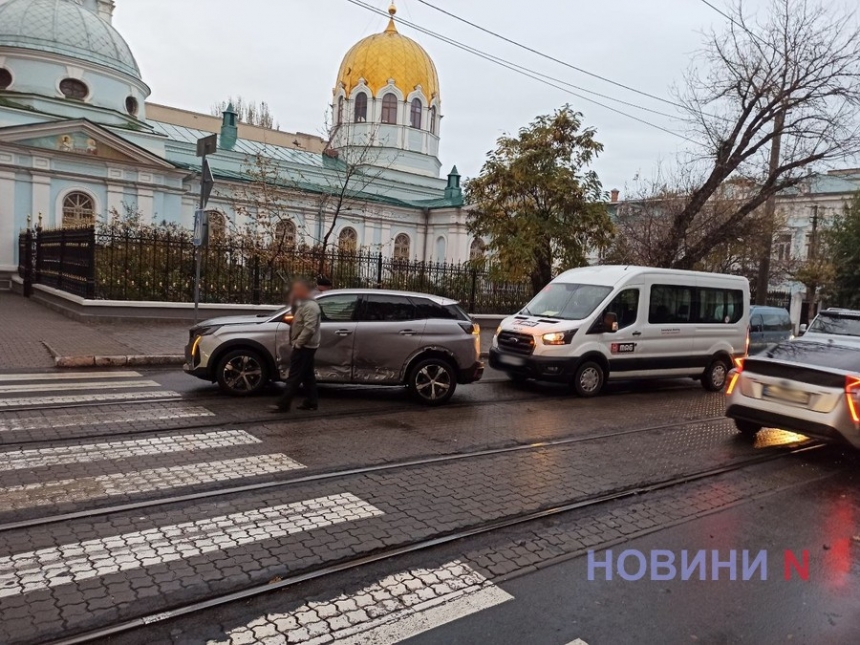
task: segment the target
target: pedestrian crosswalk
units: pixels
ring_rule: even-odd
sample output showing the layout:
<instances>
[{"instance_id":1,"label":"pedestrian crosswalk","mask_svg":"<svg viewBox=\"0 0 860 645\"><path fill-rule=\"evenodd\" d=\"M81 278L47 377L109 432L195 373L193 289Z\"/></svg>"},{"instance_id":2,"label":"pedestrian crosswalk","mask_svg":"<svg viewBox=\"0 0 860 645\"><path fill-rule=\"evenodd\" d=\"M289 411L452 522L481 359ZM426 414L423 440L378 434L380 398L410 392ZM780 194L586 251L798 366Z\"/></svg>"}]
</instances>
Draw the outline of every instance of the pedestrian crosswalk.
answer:
<instances>
[{"instance_id":1,"label":"pedestrian crosswalk","mask_svg":"<svg viewBox=\"0 0 860 645\"><path fill-rule=\"evenodd\" d=\"M214 413L203 407L171 404L154 409L133 409L123 410L89 411L72 414L68 413L47 418L26 418L0 419L0 432L23 431L30 431L44 428L51 429L57 429L82 426L95 426L126 423L163 421L174 419L187 419L209 417L214 417Z\"/></svg>"}]
</instances>

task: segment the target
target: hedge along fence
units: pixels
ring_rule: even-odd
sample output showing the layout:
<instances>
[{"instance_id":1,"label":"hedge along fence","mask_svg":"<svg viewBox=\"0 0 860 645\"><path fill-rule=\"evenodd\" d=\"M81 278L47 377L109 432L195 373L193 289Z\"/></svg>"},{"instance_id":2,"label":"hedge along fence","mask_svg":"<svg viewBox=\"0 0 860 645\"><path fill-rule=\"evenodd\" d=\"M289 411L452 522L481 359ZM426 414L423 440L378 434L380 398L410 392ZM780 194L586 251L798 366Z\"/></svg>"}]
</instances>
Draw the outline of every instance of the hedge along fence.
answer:
<instances>
[{"instance_id":1,"label":"hedge along fence","mask_svg":"<svg viewBox=\"0 0 860 645\"><path fill-rule=\"evenodd\" d=\"M532 296L529 282L494 280L492 268L480 263L448 264L388 258L379 253L330 251L304 248L278 252L254 240L227 237L214 240L202 250L201 303L281 304L289 284L296 278L314 279L321 271L339 288L382 288L431 293L459 301L473 313L510 313L522 307ZM182 302L192 302L194 293L195 251L189 231L173 227L152 227L136 228L112 226L97 229L39 230L21 234L20 244L25 245L30 235L36 266L34 282L45 283L46 273L40 281L38 266L51 266L51 276L75 275L74 279L52 279L52 286L94 299ZM69 236L75 237L74 253L70 254Z\"/></svg>"}]
</instances>

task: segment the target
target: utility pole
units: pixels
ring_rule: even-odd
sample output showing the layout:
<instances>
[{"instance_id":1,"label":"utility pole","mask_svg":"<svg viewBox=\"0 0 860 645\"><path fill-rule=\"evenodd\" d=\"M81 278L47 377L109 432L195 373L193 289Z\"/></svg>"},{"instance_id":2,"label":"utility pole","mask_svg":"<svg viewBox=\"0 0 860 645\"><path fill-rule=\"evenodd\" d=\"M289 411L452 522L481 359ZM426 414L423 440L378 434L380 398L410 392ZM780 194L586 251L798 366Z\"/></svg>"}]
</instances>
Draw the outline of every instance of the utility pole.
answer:
<instances>
[{"instance_id":1,"label":"utility pole","mask_svg":"<svg viewBox=\"0 0 860 645\"><path fill-rule=\"evenodd\" d=\"M808 287L807 319L811 322L815 317L816 313L816 298L818 286L817 263L818 256L817 249L817 234L819 214L819 205L814 203L813 207L812 227L810 237L810 243L807 261L812 273L812 279Z\"/></svg>"},{"instance_id":2,"label":"utility pole","mask_svg":"<svg viewBox=\"0 0 860 645\"><path fill-rule=\"evenodd\" d=\"M761 256L756 287L756 305L766 305L770 275L770 270L776 208L776 196L775 194L766 199L764 216L766 229L764 243ZM783 107L776 115L774 119L774 133L771 146L769 165L769 176L775 175L779 167L781 155L781 142L786 116L785 110Z\"/></svg>"}]
</instances>

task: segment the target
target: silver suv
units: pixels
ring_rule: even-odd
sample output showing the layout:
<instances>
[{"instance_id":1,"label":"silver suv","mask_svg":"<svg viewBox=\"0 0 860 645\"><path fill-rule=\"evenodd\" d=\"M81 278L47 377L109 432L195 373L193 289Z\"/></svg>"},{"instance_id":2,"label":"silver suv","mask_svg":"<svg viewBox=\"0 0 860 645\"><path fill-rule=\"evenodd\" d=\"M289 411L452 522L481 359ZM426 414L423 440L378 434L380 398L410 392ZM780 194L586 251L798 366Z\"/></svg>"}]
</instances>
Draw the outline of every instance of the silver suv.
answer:
<instances>
[{"instance_id":1,"label":"silver suv","mask_svg":"<svg viewBox=\"0 0 860 645\"><path fill-rule=\"evenodd\" d=\"M317 297L322 313L322 341L316 356L316 375L320 382L353 384L406 385L421 403L440 406L451 398L457 385L474 382L482 378L484 367L480 359L480 329L455 301L425 294L379 290L342 290L328 292ZM216 318L196 325L191 329L184 368L187 373L218 384L228 395L245 396L259 392L271 381L285 376L278 368L289 364L289 339L290 309L286 308L272 315Z\"/></svg>"}]
</instances>

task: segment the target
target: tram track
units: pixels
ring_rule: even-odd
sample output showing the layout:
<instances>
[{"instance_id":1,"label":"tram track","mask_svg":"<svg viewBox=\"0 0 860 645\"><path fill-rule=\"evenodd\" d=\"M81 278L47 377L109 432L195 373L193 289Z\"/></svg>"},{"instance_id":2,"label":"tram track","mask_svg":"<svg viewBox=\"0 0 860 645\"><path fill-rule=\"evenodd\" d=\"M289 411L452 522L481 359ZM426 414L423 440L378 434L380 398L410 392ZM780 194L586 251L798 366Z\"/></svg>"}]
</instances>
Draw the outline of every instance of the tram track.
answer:
<instances>
[{"instance_id":1,"label":"tram track","mask_svg":"<svg viewBox=\"0 0 860 645\"><path fill-rule=\"evenodd\" d=\"M483 522L428 538L377 551L303 571L282 579L250 585L240 589L167 608L51 641L48 645L76 645L113 637L139 629L189 616L222 606L243 601L292 587L302 583L349 571L449 544L456 541L483 535L574 511L699 481L823 448L825 443L811 442L805 445L776 450L767 454L758 455L729 464L704 469L664 479L622 488L582 498L574 498L539 510L513 514L494 520Z\"/></svg>"},{"instance_id":2,"label":"tram track","mask_svg":"<svg viewBox=\"0 0 860 645\"><path fill-rule=\"evenodd\" d=\"M676 430L694 424L722 421L724 416L640 427L612 432L606 432L581 436L567 436L553 439L499 447L488 447L444 455L421 456L380 464L342 468L337 470L323 470L296 477L276 478L249 484L220 488L182 495L149 499L138 502L93 508L84 510L34 518L0 524L0 533L49 525L63 522L144 510L149 508L195 502L300 485L419 467L451 463L460 461L560 447L645 433Z\"/></svg>"}]
</instances>

